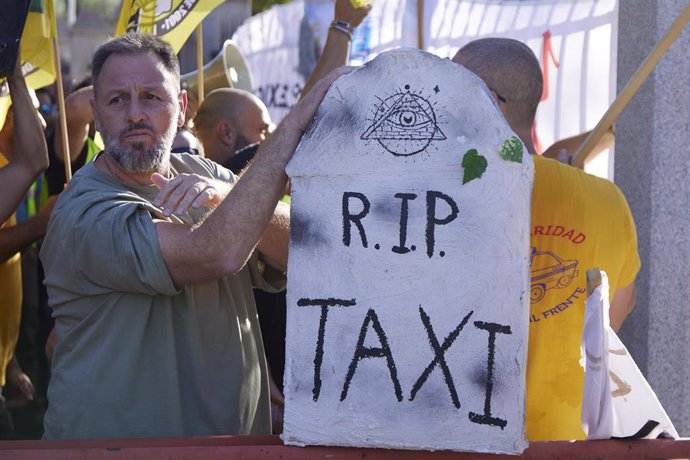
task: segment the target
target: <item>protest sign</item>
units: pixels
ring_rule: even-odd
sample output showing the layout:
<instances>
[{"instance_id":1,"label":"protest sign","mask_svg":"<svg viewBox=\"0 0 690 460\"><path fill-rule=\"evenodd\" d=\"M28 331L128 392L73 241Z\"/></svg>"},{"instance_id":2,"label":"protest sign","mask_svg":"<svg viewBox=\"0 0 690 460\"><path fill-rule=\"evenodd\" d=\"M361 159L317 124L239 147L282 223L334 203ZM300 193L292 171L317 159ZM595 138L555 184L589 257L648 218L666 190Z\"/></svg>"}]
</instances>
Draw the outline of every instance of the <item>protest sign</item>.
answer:
<instances>
[{"instance_id":1,"label":"protest sign","mask_svg":"<svg viewBox=\"0 0 690 460\"><path fill-rule=\"evenodd\" d=\"M332 85L287 169L292 181L291 232L289 266L284 441L289 444L310 444L519 453L524 449L525 379L529 294L529 228L533 162L500 113L490 92L479 78L460 66L427 53L406 49L387 52Z\"/></svg>"}]
</instances>

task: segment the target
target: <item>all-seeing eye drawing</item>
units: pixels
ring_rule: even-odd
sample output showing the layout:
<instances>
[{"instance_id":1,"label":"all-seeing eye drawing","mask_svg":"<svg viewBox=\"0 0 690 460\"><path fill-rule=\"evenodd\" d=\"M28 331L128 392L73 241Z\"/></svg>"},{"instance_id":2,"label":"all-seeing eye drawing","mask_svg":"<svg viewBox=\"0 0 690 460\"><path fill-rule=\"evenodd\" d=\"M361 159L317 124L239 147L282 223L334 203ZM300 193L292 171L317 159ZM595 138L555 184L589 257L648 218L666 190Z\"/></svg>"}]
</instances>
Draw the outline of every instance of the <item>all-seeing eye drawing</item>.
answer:
<instances>
[{"instance_id":1,"label":"all-seeing eye drawing","mask_svg":"<svg viewBox=\"0 0 690 460\"><path fill-rule=\"evenodd\" d=\"M445 140L445 136L438 126L435 113L431 104L427 99L410 91L410 85L405 85L405 90L396 93L384 99L378 98L380 102L374 107L369 126L361 136L362 140L377 140L384 149L396 156L410 156L422 152L430 145L432 141ZM433 89L438 93L438 86Z\"/></svg>"}]
</instances>

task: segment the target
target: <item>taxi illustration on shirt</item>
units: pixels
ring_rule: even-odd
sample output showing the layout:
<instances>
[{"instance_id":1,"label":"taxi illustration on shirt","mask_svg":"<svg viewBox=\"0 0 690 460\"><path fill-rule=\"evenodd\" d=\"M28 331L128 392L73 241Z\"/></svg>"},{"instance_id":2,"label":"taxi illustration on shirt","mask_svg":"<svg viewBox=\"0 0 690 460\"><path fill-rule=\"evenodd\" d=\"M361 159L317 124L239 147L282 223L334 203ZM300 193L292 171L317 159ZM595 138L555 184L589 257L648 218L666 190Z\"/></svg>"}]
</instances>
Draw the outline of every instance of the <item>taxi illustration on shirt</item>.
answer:
<instances>
[{"instance_id":1,"label":"taxi illustration on shirt","mask_svg":"<svg viewBox=\"0 0 690 460\"><path fill-rule=\"evenodd\" d=\"M559 257L550 251L538 251L536 247L532 247L531 260L531 280L530 303L538 303L545 295L547 290L556 288L556 289L566 288L579 273L577 269L579 261L575 260L564 260Z\"/></svg>"}]
</instances>

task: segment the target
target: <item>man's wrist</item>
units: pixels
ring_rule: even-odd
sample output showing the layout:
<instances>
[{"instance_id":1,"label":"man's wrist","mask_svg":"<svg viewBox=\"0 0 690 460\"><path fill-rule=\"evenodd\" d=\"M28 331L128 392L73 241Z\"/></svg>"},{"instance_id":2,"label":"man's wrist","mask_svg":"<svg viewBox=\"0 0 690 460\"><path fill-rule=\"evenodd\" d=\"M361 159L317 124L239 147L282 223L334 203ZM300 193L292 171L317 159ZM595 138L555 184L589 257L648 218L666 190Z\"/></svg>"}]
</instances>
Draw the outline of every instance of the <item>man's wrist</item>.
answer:
<instances>
[{"instance_id":1,"label":"man's wrist","mask_svg":"<svg viewBox=\"0 0 690 460\"><path fill-rule=\"evenodd\" d=\"M348 36L349 39L352 40L352 36L354 31L354 27L349 23L345 21L335 20L330 24L330 29L335 30Z\"/></svg>"}]
</instances>

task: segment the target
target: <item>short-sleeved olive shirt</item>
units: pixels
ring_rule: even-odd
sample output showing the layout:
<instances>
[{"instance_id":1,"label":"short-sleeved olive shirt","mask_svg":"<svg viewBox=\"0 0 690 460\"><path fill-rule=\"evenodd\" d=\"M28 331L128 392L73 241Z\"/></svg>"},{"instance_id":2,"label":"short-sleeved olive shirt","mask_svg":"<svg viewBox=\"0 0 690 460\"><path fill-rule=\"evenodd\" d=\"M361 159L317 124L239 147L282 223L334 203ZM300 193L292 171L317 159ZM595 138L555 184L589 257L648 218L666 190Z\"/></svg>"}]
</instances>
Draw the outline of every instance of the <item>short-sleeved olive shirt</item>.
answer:
<instances>
[{"instance_id":1,"label":"short-sleeved olive shirt","mask_svg":"<svg viewBox=\"0 0 690 460\"><path fill-rule=\"evenodd\" d=\"M131 189L95 168L92 162L77 173L55 207L41 252L46 274L45 280L59 338L54 354L44 438L59 439L235 434L269 434L271 428L266 364L251 284L266 288L266 282L257 268L256 257L236 275L180 288L175 286L166 268L158 243L153 218L164 218L152 202L158 191L154 186ZM172 173L196 173L234 182L234 175L220 166L194 155L171 155ZM191 218L197 223L208 210L193 211Z\"/></svg>"}]
</instances>

